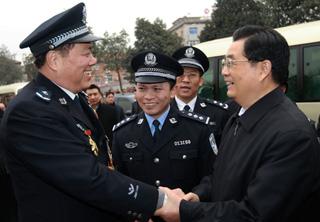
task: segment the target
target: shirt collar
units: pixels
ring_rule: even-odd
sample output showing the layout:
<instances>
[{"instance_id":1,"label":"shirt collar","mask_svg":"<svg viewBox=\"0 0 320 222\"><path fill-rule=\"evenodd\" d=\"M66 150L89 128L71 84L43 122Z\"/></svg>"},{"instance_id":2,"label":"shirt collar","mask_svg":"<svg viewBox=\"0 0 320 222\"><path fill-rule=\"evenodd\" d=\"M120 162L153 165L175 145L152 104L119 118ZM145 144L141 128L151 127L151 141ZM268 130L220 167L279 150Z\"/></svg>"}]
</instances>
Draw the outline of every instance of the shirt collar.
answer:
<instances>
[{"instance_id":1,"label":"shirt collar","mask_svg":"<svg viewBox=\"0 0 320 222\"><path fill-rule=\"evenodd\" d=\"M79 95L72 92L67 89L64 88L60 86L55 83L53 84L57 85L61 90L63 90L73 101L76 96L77 95Z\"/></svg>"},{"instance_id":2,"label":"shirt collar","mask_svg":"<svg viewBox=\"0 0 320 222\"><path fill-rule=\"evenodd\" d=\"M156 119L160 122L159 129L161 130L165 120L169 112L170 108L170 106L168 106L167 110L158 118ZM152 124L155 119L155 118L145 113L144 113L147 120L149 126L152 131L154 127L153 124Z\"/></svg>"},{"instance_id":3,"label":"shirt collar","mask_svg":"<svg viewBox=\"0 0 320 222\"><path fill-rule=\"evenodd\" d=\"M197 96L196 96L190 101L188 102L190 103L185 103L176 96L175 95L175 99L179 110L183 110L185 106L185 105L189 105L189 106L191 110L189 111L193 112L194 110L195 105L197 98Z\"/></svg>"}]
</instances>

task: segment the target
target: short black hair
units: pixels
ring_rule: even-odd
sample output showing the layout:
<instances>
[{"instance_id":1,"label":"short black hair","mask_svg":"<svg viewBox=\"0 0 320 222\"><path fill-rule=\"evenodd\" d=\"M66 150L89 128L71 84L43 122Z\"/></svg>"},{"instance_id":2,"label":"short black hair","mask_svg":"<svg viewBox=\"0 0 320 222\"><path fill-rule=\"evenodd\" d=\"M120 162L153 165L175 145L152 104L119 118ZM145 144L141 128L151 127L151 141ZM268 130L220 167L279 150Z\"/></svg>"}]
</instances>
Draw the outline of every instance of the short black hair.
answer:
<instances>
[{"instance_id":1,"label":"short black hair","mask_svg":"<svg viewBox=\"0 0 320 222\"><path fill-rule=\"evenodd\" d=\"M244 55L248 60L253 62L257 62L265 60L269 60L272 65L272 77L275 82L281 85L286 83L288 79L289 71L288 67L289 65L289 60L290 52L288 44L284 37L279 33L271 28L253 25L246 25L236 30L233 34L233 42L242 39L246 39L244 45Z\"/></svg>"},{"instance_id":2,"label":"short black hair","mask_svg":"<svg viewBox=\"0 0 320 222\"><path fill-rule=\"evenodd\" d=\"M115 93L111 91L107 91L109 92L106 92L106 95L105 93L106 97L110 95L110 94L115 95Z\"/></svg>"},{"instance_id":3,"label":"short black hair","mask_svg":"<svg viewBox=\"0 0 320 222\"><path fill-rule=\"evenodd\" d=\"M97 89L100 94L101 96L102 94L101 89L96 85L95 84L91 84L86 90L93 89Z\"/></svg>"}]
</instances>

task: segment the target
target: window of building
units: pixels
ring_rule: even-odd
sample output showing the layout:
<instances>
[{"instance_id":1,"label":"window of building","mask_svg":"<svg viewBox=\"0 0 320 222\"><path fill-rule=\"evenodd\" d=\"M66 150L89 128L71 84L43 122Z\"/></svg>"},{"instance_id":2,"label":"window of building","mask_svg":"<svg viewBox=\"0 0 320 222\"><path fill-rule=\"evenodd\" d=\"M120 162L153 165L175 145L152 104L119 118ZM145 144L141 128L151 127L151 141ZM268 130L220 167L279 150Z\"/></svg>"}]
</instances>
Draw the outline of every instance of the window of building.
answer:
<instances>
[{"instance_id":1,"label":"window of building","mask_svg":"<svg viewBox=\"0 0 320 222\"><path fill-rule=\"evenodd\" d=\"M198 28L196 27L189 27L189 34L192 35L198 35Z\"/></svg>"}]
</instances>

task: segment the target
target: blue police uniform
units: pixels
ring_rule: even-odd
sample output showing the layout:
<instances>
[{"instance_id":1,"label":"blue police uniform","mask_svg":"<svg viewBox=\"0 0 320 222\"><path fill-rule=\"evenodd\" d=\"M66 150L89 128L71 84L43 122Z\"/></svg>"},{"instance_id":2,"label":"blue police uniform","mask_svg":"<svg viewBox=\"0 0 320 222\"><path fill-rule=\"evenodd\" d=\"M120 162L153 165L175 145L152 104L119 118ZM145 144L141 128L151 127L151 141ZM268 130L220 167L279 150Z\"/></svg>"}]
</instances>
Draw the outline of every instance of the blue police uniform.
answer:
<instances>
[{"instance_id":1,"label":"blue police uniform","mask_svg":"<svg viewBox=\"0 0 320 222\"><path fill-rule=\"evenodd\" d=\"M228 105L224 103L218 101L197 97L194 107L192 111L196 113L210 117L209 125L214 133L216 140L217 144L219 144L224 126L229 118ZM195 47L189 46L184 47L180 48L174 52L172 56L184 67L189 67L198 69L201 77L208 69L209 67L209 61L206 55L199 49ZM177 104L178 94L172 101L171 105L178 108Z\"/></svg>"},{"instance_id":2,"label":"blue police uniform","mask_svg":"<svg viewBox=\"0 0 320 222\"><path fill-rule=\"evenodd\" d=\"M117 170L129 176L157 187L164 186L171 188L181 188L185 192L189 192L193 187L199 183L202 177L209 175L212 170L214 158L217 153L217 147L215 141L215 137L208 126L209 118L202 115L194 114L190 112L182 112L175 108L170 106L170 101L168 101L167 108L159 117L161 129L155 142L153 133L156 130L151 127L152 117L143 112L128 118L117 124L114 128L114 135L112 149L114 163ZM148 51L139 54L132 59L132 66L135 71L135 78L136 82L146 84L150 83L169 82L174 83L177 76L182 74L182 67L173 58L154 52ZM159 218L153 218L154 221L164 221Z\"/></svg>"},{"instance_id":3,"label":"blue police uniform","mask_svg":"<svg viewBox=\"0 0 320 222\"><path fill-rule=\"evenodd\" d=\"M19 221L24 222L56 222L117 221L117 215L132 215L140 219L143 214L152 215L161 199L158 190L151 186L127 177L107 167L108 158L104 131L94 113L87 103L84 95L79 92L79 99L73 99L65 91L47 78L40 72L36 78L32 81L11 101L3 118L1 126L1 139L4 146L18 205ZM41 55L66 43L73 42L91 42L99 39L91 34L85 24L85 5L81 3L72 8L53 17L41 25L20 44L21 47L29 47L35 56Z\"/></svg>"}]
</instances>

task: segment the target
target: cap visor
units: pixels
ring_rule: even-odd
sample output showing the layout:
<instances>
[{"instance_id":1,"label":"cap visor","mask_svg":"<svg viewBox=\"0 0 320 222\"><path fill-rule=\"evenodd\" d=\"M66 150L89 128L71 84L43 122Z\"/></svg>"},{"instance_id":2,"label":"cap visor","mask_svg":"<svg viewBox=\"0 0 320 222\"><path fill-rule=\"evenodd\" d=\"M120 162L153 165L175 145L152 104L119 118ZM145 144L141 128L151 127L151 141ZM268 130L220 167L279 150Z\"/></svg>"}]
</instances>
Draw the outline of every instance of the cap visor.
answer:
<instances>
[{"instance_id":1,"label":"cap visor","mask_svg":"<svg viewBox=\"0 0 320 222\"><path fill-rule=\"evenodd\" d=\"M158 83L165 82L174 81L166 78L160 77L152 77L146 76L142 76L140 77L136 77L135 80L137 83Z\"/></svg>"},{"instance_id":2,"label":"cap visor","mask_svg":"<svg viewBox=\"0 0 320 222\"><path fill-rule=\"evenodd\" d=\"M87 34L87 35L75 39L70 41L70 43L79 43L94 42L100 40L104 39L103 38L95 36L96 35L91 34Z\"/></svg>"}]
</instances>

